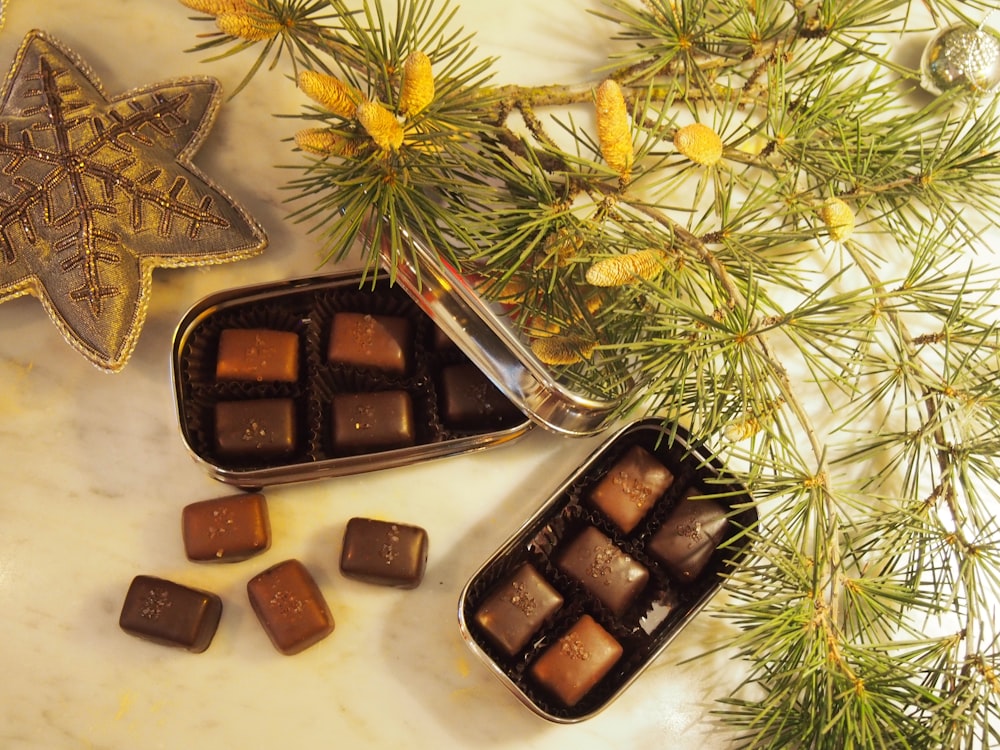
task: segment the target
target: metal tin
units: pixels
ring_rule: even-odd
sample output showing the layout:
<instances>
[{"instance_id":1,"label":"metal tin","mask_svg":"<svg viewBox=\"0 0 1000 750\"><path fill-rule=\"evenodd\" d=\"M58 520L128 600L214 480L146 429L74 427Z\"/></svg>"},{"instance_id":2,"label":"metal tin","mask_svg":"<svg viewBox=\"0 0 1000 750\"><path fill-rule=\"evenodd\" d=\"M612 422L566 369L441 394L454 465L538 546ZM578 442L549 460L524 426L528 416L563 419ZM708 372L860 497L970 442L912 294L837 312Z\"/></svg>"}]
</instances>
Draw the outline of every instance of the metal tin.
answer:
<instances>
[{"instance_id":1,"label":"metal tin","mask_svg":"<svg viewBox=\"0 0 1000 750\"><path fill-rule=\"evenodd\" d=\"M174 334L171 365L177 412L182 436L191 456L219 481L246 488L352 474L410 464L417 461L469 452L511 441L526 432L533 424L516 410L514 419L487 429L459 430L442 423L437 410L435 368L469 361L459 348L434 345L434 325L399 287L390 285L385 275L364 279L359 270L335 274L232 289L203 298L184 315ZM335 455L327 442L329 397L346 381L348 390L378 390L369 378L377 378L383 386L405 390L413 396L418 435L415 445L354 455ZM324 361L330 317L337 311L395 314L408 317L417 327L413 370L405 376L392 377L338 369ZM222 460L212 445L212 408L219 400L276 397L293 398L301 426L301 442L293 454L281 459L242 461ZM219 329L225 326L290 330L298 332L303 345L300 381L291 384L257 383L219 383L213 369Z\"/></svg>"},{"instance_id":2,"label":"metal tin","mask_svg":"<svg viewBox=\"0 0 1000 750\"><path fill-rule=\"evenodd\" d=\"M511 321L509 306L487 301L472 285L424 241L411 232L406 232L409 253L400 258L393 271L394 281L402 285L424 312L435 321L497 386L510 399L536 423L552 431L569 436L586 436L602 432L617 416L624 396L612 398L594 398L575 390L552 368L542 363L532 352L526 338ZM387 262L387 252L382 257Z\"/></svg>"},{"instance_id":3,"label":"metal tin","mask_svg":"<svg viewBox=\"0 0 1000 750\"><path fill-rule=\"evenodd\" d=\"M536 714L556 723L574 723L594 716L622 694L702 609L722 585L726 572L749 552L741 531L758 520L746 487L727 478L723 465L698 447L681 428L664 428L660 420L645 420L622 427L561 484L539 510L490 557L471 578L461 593L458 614L460 629L468 645L511 692ZM584 615L590 615L621 644L623 652L610 671L573 705L566 705L533 675L533 666L550 647L563 647L562 635ZM651 493L652 503L635 527L626 532L592 501L592 491L605 477L624 486L636 479L623 469L632 446L640 446L674 475L669 487L661 493ZM621 552L648 572L648 582L623 611L602 601L599 586L611 584L608 561ZM563 599L561 606L543 623L533 622L526 636L521 619L526 601L534 608L543 595L532 596L517 574L529 562ZM614 547L594 547L587 577L595 580L591 587L571 573L565 561L580 533L592 527L603 533ZM705 545L704 567L697 572L679 569L656 553L658 535L676 545ZM704 522L684 521L695 502ZM520 646L497 637L520 629ZM496 614L505 606L508 614Z\"/></svg>"}]
</instances>

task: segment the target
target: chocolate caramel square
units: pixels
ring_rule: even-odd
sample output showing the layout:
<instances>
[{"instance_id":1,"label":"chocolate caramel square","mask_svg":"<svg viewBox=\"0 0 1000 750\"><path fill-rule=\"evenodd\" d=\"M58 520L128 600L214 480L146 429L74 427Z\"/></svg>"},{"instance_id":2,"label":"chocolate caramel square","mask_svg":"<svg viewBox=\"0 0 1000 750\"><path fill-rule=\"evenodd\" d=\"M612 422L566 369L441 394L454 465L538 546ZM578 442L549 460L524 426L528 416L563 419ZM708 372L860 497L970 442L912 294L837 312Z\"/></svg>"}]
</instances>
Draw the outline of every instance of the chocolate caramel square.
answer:
<instances>
[{"instance_id":1,"label":"chocolate caramel square","mask_svg":"<svg viewBox=\"0 0 1000 750\"><path fill-rule=\"evenodd\" d=\"M563 635L543 652L530 668L530 674L536 681L568 707L574 706L608 674L623 654L623 646L591 616L585 614Z\"/></svg>"},{"instance_id":2,"label":"chocolate caramel square","mask_svg":"<svg viewBox=\"0 0 1000 750\"><path fill-rule=\"evenodd\" d=\"M297 559L290 559L273 566L253 577L247 584L248 597L252 608L276 649L286 655L296 654L326 638L334 630L334 621L324 597L313 577L306 567Z\"/></svg>"},{"instance_id":3,"label":"chocolate caramel square","mask_svg":"<svg viewBox=\"0 0 1000 750\"><path fill-rule=\"evenodd\" d=\"M216 365L216 380L268 382L297 382L299 375L299 338L297 333L264 329L223 329L220 334Z\"/></svg>"},{"instance_id":4,"label":"chocolate caramel square","mask_svg":"<svg viewBox=\"0 0 1000 750\"><path fill-rule=\"evenodd\" d=\"M412 322L404 317L344 312L333 315L328 344L328 362L374 369L395 374L404 374L409 370L413 344Z\"/></svg>"},{"instance_id":5,"label":"chocolate caramel square","mask_svg":"<svg viewBox=\"0 0 1000 750\"><path fill-rule=\"evenodd\" d=\"M641 521L674 481L673 473L648 451L640 446L634 445L620 458L590 492L589 500L625 533L630 533Z\"/></svg>"},{"instance_id":6,"label":"chocolate caramel square","mask_svg":"<svg viewBox=\"0 0 1000 750\"><path fill-rule=\"evenodd\" d=\"M523 563L513 574L496 586L477 609L473 619L483 630L494 644L510 657L519 652L553 615L557 612L564 602L562 595L545 579L531 563Z\"/></svg>"},{"instance_id":7,"label":"chocolate caramel square","mask_svg":"<svg viewBox=\"0 0 1000 750\"><path fill-rule=\"evenodd\" d=\"M649 579L648 569L622 550L608 537L595 527L589 526L559 552L556 562L559 569L576 580L591 594L618 616L623 614L645 587Z\"/></svg>"},{"instance_id":8,"label":"chocolate caramel square","mask_svg":"<svg viewBox=\"0 0 1000 750\"><path fill-rule=\"evenodd\" d=\"M354 517L349 520L345 529L339 570L347 577L371 583L409 589L417 587L421 581L425 571L428 553L428 536L426 530L417 526L372 519Z\"/></svg>"}]
</instances>

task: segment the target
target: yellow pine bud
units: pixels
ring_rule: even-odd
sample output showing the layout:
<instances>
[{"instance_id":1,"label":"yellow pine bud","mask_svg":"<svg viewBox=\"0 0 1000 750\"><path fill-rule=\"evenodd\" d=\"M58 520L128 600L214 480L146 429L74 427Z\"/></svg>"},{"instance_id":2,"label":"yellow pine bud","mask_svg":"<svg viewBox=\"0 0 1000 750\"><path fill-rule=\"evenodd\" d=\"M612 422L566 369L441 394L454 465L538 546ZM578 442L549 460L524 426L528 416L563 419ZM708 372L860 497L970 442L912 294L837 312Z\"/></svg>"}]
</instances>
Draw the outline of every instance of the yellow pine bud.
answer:
<instances>
[{"instance_id":1,"label":"yellow pine bud","mask_svg":"<svg viewBox=\"0 0 1000 750\"><path fill-rule=\"evenodd\" d=\"M359 92L351 86L331 75L313 71L303 70L298 75L298 86L308 97L328 110L333 114L347 119L355 117L358 102L362 98Z\"/></svg>"},{"instance_id":2,"label":"yellow pine bud","mask_svg":"<svg viewBox=\"0 0 1000 750\"><path fill-rule=\"evenodd\" d=\"M435 93L435 87L430 58L421 51L413 51L405 61L403 71L403 81L400 94L399 107L400 113L409 117L413 117L428 106L433 100Z\"/></svg>"},{"instance_id":3,"label":"yellow pine bud","mask_svg":"<svg viewBox=\"0 0 1000 750\"><path fill-rule=\"evenodd\" d=\"M663 251L656 249L648 249L616 256L595 262L587 271L585 276L588 283L594 286L605 287L623 286L641 279L646 280L651 279L661 272L666 255Z\"/></svg>"},{"instance_id":4,"label":"yellow pine bud","mask_svg":"<svg viewBox=\"0 0 1000 750\"><path fill-rule=\"evenodd\" d=\"M599 144L604 161L625 181L629 179L634 157L634 153L628 111L621 88L617 82L608 78L600 84L595 93L596 118Z\"/></svg>"},{"instance_id":5,"label":"yellow pine bud","mask_svg":"<svg viewBox=\"0 0 1000 750\"><path fill-rule=\"evenodd\" d=\"M565 227L563 227L547 237L544 243L544 249L547 256L553 256L559 266L563 266L571 262L580 252L585 244L583 239L580 235Z\"/></svg>"},{"instance_id":6,"label":"yellow pine bud","mask_svg":"<svg viewBox=\"0 0 1000 750\"><path fill-rule=\"evenodd\" d=\"M243 13L251 13L255 8L249 4L249 0L178 0L181 4L195 11L214 16L224 13L230 12Z\"/></svg>"},{"instance_id":7,"label":"yellow pine bud","mask_svg":"<svg viewBox=\"0 0 1000 750\"><path fill-rule=\"evenodd\" d=\"M590 358L596 343L574 336L557 336L559 335L533 340L530 346L534 354L542 363L550 365L571 365Z\"/></svg>"},{"instance_id":8,"label":"yellow pine bud","mask_svg":"<svg viewBox=\"0 0 1000 750\"><path fill-rule=\"evenodd\" d=\"M257 12L252 10L248 12L224 12L216 15L216 26L226 35L243 39L249 41L261 41L269 39L277 35L282 29L281 24L273 17L261 15Z\"/></svg>"},{"instance_id":9,"label":"yellow pine bud","mask_svg":"<svg viewBox=\"0 0 1000 750\"><path fill-rule=\"evenodd\" d=\"M721 137L710 127L702 123L692 123L681 128L676 132L673 141L679 152L695 163L704 166L713 166L721 160L723 153L723 143Z\"/></svg>"},{"instance_id":10,"label":"yellow pine bud","mask_svg":"<svg viewBox=\"0 0 1000 750\"><path fill-rule=\"evenodd\" d=\"M327 129L313 128L298 131L295 135L295 143L301 149L310 153L322 156L353 156L359 152L362 144L358 139L348 137Z\"/></svg>"},{"instance_id":11,"label":"yellow pine bud","mask_svg":"<svg viewBox=\"0 0 1000 750\"><path fill-rule=\"evenodd\" d=\"M819 210L819 215L828 229L829 235L832 239L839 242L848 239L853 233L855 226L855 215L851 208L842 200L838 198L829 198Z\"/></svg>"},{"instance_id":12,"label":"yellow pine bud","mask_svg":"<svg viewBox=\"0 0 1000 750\"><path fill-rule=\"evenodd\" d=\"M385 151L398 150L403 141L404 131L402 126L392 113L376 102L370 101L364 101L357 107L356 114L357 119L377 145Z\"/></svg>"}]
</instances>

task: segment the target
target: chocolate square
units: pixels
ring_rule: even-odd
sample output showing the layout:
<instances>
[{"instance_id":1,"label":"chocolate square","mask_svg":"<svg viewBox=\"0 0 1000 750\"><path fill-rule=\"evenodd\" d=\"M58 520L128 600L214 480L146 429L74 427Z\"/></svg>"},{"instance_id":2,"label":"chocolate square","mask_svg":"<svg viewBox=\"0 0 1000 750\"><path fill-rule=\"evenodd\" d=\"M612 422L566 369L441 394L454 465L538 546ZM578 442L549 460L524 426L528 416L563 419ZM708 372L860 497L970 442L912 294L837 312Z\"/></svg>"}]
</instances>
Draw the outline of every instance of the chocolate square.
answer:
<instances>
[{"instance_id":1,"label":"chocolate square","mask_svg":"<svg viewBox=\"0 0 1000 750\"><path fill-rule=\"evenodd\" d=\"M589 496L590 502L599 509L626 534L631 532L642 520L673 482L674 478L672 472L647 450L635 444L618 460L592 490Z\"/></svg>"},{"instance_id":2,"label":"chocolate square","mask_svg":"<svg viewBox=\"0 0 1000 750\"><path fill-rule=\"evenodd\" d=\"M269 519L265 497L259 493L246 493L207 500L189 504L182 509L182 536L188 559L201 562L234 562L243 560L267 550L271 543Z\"/></svg>"},{"instance_id":3,"label":"chocolate square","mask_svg":"<svg viewBox=\"0 0 1000 750\"><path fill-rule=\"evenodd\" d=\"M727 511L714 500L691 498L695 491L689 491L650 540L647 549L665 564L668 569L678 580L687 581L697 579L711 559L716 549L725 537L728 526Z\"/></svg>"},{"instance_id":4,"label":"chocolate square","mask_svg":"<svg viewBox=\"0 0 1000 750\"><path fill-rule=\"evenodd\" d=\"M334 630L334 621L321 591L307 568L299 560L291 559L272 566L251 579L246 586L251 606L276 649L287 655L296 654L326 638Z\"/></svg>"},{"instance_id":5,"label":"chocolate square","mask_svg":"<svg viewBox=\"0 0 1000 750\"><path fill-rule=\"evenodd\" d=\"M426 566L428 551L428 536L425 529L416 526L356 517L348 521L345 531L339 569L345 576L371 583L409 589L417 587L423 578Z\"/></svg>"},{"instance_id":6,"label":"chocolate square","mask_svg":"<svg viewBox=\"0 0 1000 750\"><path fill-rule=\"evenodd\" d=\"M555 562L559 569L582 584L585 589L618 616L623 614L645 587L649 579L648 569L623 551L608 537L595 527L589 526L560 551Z\"/></svg>"},{"instance_id":7,"label":"chocolate square","mask_svg":"<svg viewBox=\"0 0 1000 750\"><path fill-rule=\"evenodd\" d=\"M495 429L512 426L525 421L525 415L516 408L481 370L471 363L446 366L441 372L439 386L439 407L442 420L449 428L466 430Z\"/></svg>"},{"instance_id":8,"label":"chocolate square","mask_svg":"<svg viewBox=\"0 0 1000 750\"><path fill-rule=\"evenodd\" d=\"M218 402L215 407L215 448L220 455L231 457L252 458L268 458L282 456L292 453L296 448L296 418L294 401L288 398L260 399Z\"/></svg>"},{"instance_id":9,"label":"chocolate square","mask_svg":"<svg viewBox=\"0 0 1000 750\"><path fill-rule=\"evenodd\" d=\"M496 586L475 612L474 620L483 630L494 644L510 657L519 652L563 604L564 599L537 570L531 563L525 563L516 570L514 574Z\"/></svg>"},{"instance_id":10,"label":"chocolate square","mask_svg":"<svg viewBox=\"0 0 1000 750\"><path fill-rule=\"evenodd\" d=\"M393 449L413 445L415 441L415 431L412 402L408 392L400 390L392 390L367 393L334 394L331 404L331 440L334 452L340 455L351 455L373 451Z\"/></svg>"},{"instance_id":11,"label":"chocolate square","mask_svg":"<svg viewBox=\"0 0 1000 750\"><path fill-rule=\"evenodd\" d=\"M199 654L208 648L216 632L222 613L222 601L218 595L152 576L140 575L134 578L127 592L119 620L120 629L134 636L164 645L182 648Z\"/></svg>"},{"instance_id":12,"label":"chocolate square","mask_svg":"<svg viewBox=\"0 0 1000 750\"><path fill-rule=\"evenodd\" d=\"M268 382L297 382L299 375L299 338L297 333L264 329L223 329L220 334L216 365L216 380Z\"/></svg>"},{"instance_id":13,"label":"chocolate square","mask_svg":"<svg viewBox=\"0 0 1000 750\"><path fill-rule=\"evenodd\" d=\"M333 315L328 346L328 362L372 369L402 375L408 371L412 354L412 324L408 319L396 316L376 315L347 312L341 312Z\"/></svg>"},{"instance_id":14,"label":"chocolate square","mask_svg":"<svg viewBox=\"0 0 1000 750\"><path fill-rule=\"evenodd\" d=\"M583 615L568 631L547 649L530 667L530 674L536 681L568 707L574 706L608 674L623 654L623 646L590 615Z\"/></svg>"}]
</instances>

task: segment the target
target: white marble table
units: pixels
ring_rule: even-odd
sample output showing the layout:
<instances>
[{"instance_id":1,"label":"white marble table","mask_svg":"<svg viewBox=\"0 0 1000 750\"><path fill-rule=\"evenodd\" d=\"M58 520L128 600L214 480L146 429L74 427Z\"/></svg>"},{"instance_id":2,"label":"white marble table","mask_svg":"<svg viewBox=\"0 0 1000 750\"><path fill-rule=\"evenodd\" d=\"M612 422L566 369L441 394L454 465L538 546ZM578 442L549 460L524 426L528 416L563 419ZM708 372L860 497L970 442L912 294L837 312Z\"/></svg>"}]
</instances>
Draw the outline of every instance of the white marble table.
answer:
<instances>
[{"instance_id":1,"label":"white marble table","mask_svg":"<svg viewBox=\"0 0 1000 750\"><path fill-rule=\"evenodd\" d=\"M263 257L221 267L155 271L150 313L130 364L117 376L99 372L65 343L35 298L25 297L0 305L0 748L84 748L437 747L441 748L658 747L707 750L721 746L709 713L713 698L724 695L735 668L724 655L680 666L676 663L726 636L710 617L701 616L621 699L594 720L567 727L546 723L520 705L464 645L456 621L458 592L472 572L596 445L595 439L569 440L537 430L512 446L407 468L269 490L274 545L264 556L230 566L195 565L185 559L178 526L183 505L230 491L206 475L186 453L177 428L168 365L173 329L188 307L211 292L245 284L312 274L320 263L315 239L287 221L278 165L291 161L285 138L295 125L269 114L296 111L302 102L272 75L263 75L224 109L195 162L243 203L266 228L272 242ZM112 94L177 76L213 74L232 89L251 60L245 55L211 67L184 51L205 27L188 20L188 11L172 0L12 0L0 38L0 64L6 69L27 30L42 28L83 55ZM467 28L478 30L482 54L499 55L498 80L525 83L592 80L608 29L577 0L506 0L500 14L493 3L468 0L458 15ZM213 646L201 655L160 647L125 635L116 623L128 584L140 572L218 592L226 605ZM246 603L245 583L255 572L291 556L312 568L337 620L336 632L321 644L290 658L273 649ZM336 566L344 523L352 515L375 515L426 526L432 542L428 573L419 589L404 592L347 581Z\"/></svg>"}]
</instances>

